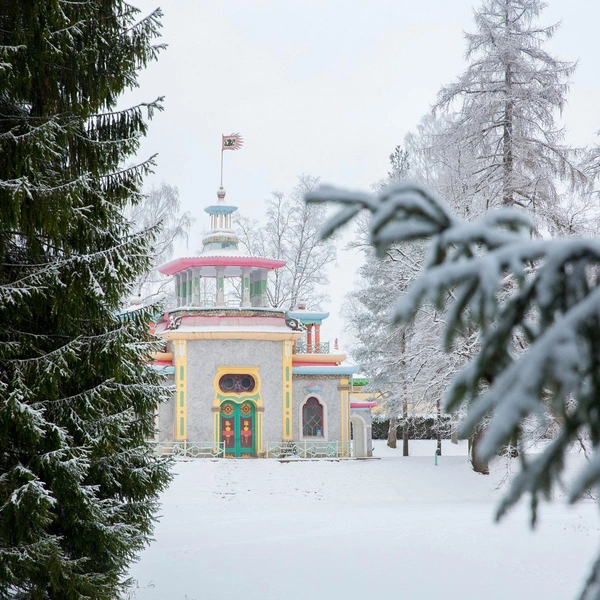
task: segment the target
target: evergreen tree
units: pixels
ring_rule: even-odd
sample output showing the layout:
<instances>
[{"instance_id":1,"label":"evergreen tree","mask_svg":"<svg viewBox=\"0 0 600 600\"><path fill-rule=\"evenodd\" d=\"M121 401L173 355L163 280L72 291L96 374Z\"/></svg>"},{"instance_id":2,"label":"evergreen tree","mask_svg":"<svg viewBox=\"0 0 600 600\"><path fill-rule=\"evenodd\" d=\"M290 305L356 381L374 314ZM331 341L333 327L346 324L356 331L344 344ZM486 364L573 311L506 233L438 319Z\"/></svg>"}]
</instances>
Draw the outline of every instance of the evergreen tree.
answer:
<instances>
[{"instance_id":1,"label":"evergreen tree","mask_svg":"<svg viewBox=\"0 0 600 600\"><path fill-rule=\"evenodd\" d=\"M122 213L127 203L138 200L142 177L151 164L123 167L124 161L133 155L147 126L144 114L160 107L157 102L117 111L116 102L123 91L136 85L137 71L156 56L160 12L138 21L138 10L120 0L1 0L0 5L0 285L0 489L0 599L45 599L116 598L124 582L129 564L150 539L159 492L169 483L168 464L154 456L145 440L153 435L153 410L171 394L146 363L156 343L148 334L149 315L142 311L119 315L121 299L131 293L131 282L150 266L149 254L153 231L133 235Z\"/></svg>"}]
</instances>

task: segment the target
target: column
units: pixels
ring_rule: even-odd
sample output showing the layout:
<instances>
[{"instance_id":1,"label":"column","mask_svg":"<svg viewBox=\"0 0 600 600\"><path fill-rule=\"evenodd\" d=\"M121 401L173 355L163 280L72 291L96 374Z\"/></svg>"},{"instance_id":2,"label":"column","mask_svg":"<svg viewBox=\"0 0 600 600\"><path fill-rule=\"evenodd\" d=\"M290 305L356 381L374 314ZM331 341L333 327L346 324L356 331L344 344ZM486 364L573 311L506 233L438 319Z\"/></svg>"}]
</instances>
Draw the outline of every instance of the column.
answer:
<instances>
[{"instance_id":1,"label":"column","mask_svg":"<svg viewBox=\"0 0 600 600\"><path fill-rule=\"evenodd\" d=\"M193 271L193 280L192 303L193 306L200 306L200 291L199 272L199 268L194 268Z\"/></svg>"},{"instance_id":2,"label":"column","mask_svg":"<svg viewBox=\"0 0 600 600\"><path fill-rule=\"evenodd\" d=\"M194 270L190 269L187 271L188 277L187 296L187 300L186 304L189 306L193 305L193 271Z\"/></svg>"},{"instance_id":3,"label":"column","mask_svg":"<svg viewBox=\"0 0 600 600\"><path fill-rule=\"evenodd\" d=\"M180 306L185 306L187 302L187 274L184 270L180 274L180 279L181 283L180 290Z\"/></svg>"},{"instance_id":4,"label":"column","mask_svg":"<svg viewBox=\"0 0 600 600\"><path fill-rule=\"evenodd\" d=\"M187 340L174 340L173 344L174 356L175 378L176 397L175 402L175 410L174 437L176 441L182 441L187 439Z\"/></svg>"},{"instance_id":5,"label":"column","mask_svg":"<svg viewBox=\"0 0 600 600\"><path fill-rule=\"evenodd\" d=\"M242 270L242 282L241 280L242 288L242 300L241 307L247 307L251 306L250 295L250 268L245 266Z\"/></svg>"},{"instance_id":6,"label":"column","mask_svg":"<svg viewBox=\"0 0 600 600\"><path fill-rule=\"evenodd\" d=\"M225 267L216 267L216 306L225 306L224 287L224 277Z\"/></svg>"},{"instance_id":7,"label":"column","mask_svg":"<svg viewBox=\"0 0 600 600\"><path fill-rule=\"evenodd\" d=\"M322 353L320 345L321 344L320 339L320 325L321 324L318 323L314 324L315 331L314 332L314 339L315 353Z\"/></svg>"},{"instance_id":8,"label":"column","mask_svg":"<svg viewBox=\"0 0 600 600\"><path fill-rule=\"evenodd\" d=\"M180 289L181 283L181 279L180 274L175 274L174 279L175 286L176 306L180 306L181 304L180 297L181 299Z\"/></svg>"},{"instance_id":9,"label":"column","mask_svg":"<svg viewBox=\"0 0 600 600\"><path fill-rule=\"evenodd\" d=\"M268 270L260 270L259 273L259 284L260 302L259 306L264 307L268 307L267 286Z\"/></svg>"},{"instance_id":10,"label":"column","mask_svg":"<svg viewBox=\"0 0 600 600\"><path fill-rule=\"evenodd\" d=\"M350 398L349 400L350 386L347 378L341 378L338 387L340 394L340 436L339 438L341 442L349 442L349 422Z\"/></svg>"},{"instance_id":11,"label":"column","mask_svg":"<svg viewBox=\"0 0 600 600\"><path fill-rule=\"evenodd\" d=\"M282 422L282 440L293 440L293 416L292 393L292 341L286 341L283 341L283 362L283 394L282 413L283 417Z\"/></svg>"},{"instance_id":12,"label":"column","mask_svg":"<svg viewBox=\"0 0 600 600\"><path fill-rule=\"evenodd\" d=\"M313 345L312 338L312 332L313 324L307 324L306 327L307 327L306 340L306 353L308 354L312 353L312 343Z\"/></svg>"},{"instance_id":13,"label":"column","mask_svg":"<svg viewBox=\"0 0 600 600\"><path fill-rule=\"evenodd\" d=\"M251 306L258 306L256 289L257 271L251 271L250 276L250 302Z\"/></svg>"}]
</instances>

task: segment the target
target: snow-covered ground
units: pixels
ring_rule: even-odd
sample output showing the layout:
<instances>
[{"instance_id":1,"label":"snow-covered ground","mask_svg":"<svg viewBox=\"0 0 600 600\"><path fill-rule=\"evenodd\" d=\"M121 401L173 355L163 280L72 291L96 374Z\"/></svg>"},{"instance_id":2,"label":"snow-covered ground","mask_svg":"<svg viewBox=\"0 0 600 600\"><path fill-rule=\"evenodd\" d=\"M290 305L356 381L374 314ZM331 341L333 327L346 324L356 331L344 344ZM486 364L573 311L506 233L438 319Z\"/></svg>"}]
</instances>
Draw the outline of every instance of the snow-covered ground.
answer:
<instances>
[{"instance_id":1,"label":"snow-covered ground","mask_svg":"<svg viewBox=\"0 0 600 600\"><path fill-rule=\"evenodd\" d=\"M404 600L567 600L575 598L599 545L600 527L596 505L591 499L569 508L558 491L553 503L541 506L539 524L534 532L529 529L527 506L519 506L497 526L493 521L493 510L501 496L507 463L497 462L490 476L480 476L470 469L464 445L443 444L444 456L434 465L435 442L411 442L411 457L402 459L400 450L387 449L385 442L375 441L375 454L381 460L303 461L283 463L273 460L200 460L177 463L175 479L163 497L162 517L155 530L156 541L145 551L130 573L140 586L131 595L140 600L274 600L398 598ZM584 459L579 454L572 454L574 464Z\"/></svg>"}]
</instances>

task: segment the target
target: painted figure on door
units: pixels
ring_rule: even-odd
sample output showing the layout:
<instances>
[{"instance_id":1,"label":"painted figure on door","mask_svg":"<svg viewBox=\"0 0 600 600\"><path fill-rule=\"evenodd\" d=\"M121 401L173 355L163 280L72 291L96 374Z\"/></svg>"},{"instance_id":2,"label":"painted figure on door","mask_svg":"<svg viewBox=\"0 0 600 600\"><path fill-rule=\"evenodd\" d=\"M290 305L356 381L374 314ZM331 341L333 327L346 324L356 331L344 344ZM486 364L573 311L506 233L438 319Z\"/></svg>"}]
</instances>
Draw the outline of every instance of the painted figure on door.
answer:
<instances>
[{"instance_id":1,"label":"painted figure on door","mask_svg":"<svg viewBox=\"0 0 600 600\"><path fill-rule=\"evenodd\" d=\"M231 420L224 420L224 427L222 431L223 439L225 443L225 447L229 448L234 446L234 432L231 426Z\"/></svg>"},{"instance_id":2,"label":"painted figure on door","mask_svg":"<svg viewBox=\"0 0 600 600\"><path fill-rule=\"evenodd\" d=\"M243 419L243 425L241 431L241 448L252 448L252 438L251 419Z\"/></svg>"}]
</instances>

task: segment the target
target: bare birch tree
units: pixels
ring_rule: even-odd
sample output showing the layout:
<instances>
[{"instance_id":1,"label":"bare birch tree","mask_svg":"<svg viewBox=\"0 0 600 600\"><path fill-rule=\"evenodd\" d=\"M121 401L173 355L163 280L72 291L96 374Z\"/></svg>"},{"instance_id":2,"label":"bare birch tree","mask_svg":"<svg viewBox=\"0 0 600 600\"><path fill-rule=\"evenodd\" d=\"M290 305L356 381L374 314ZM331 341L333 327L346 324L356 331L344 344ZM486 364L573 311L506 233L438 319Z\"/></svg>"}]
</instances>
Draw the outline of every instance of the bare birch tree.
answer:
<instances>
[{"instance_id":1,"label":"bare birch tree","mask_svg":"<svg viewBox=\"0 0 600 600\"><path fill-rule=\"evenodd\" d=\"M267 292L270 306L291 309L295 308L300 300L306 301L308 308L317 308L328 298L325 287L329 281L327 273L328 269L336 260L336 243L334 239L323 241L320 237L320 228L325 219L325 208L318 206L307 206L303 200L305 194L315 189L319 183L319 178L300 174L297 184L289 195L273 191L271 199L267 200L266 224L262 227L257 220L236 215L236 224L241 244L252 254L285 260L285 267L270 272Z\"/></svg>"},{"instance_id":2,"label":"bare birch tree","mask_svg":"<svg viewBox=\"0 0 600 600\"><path fill-rule=\"evenodd\" d=\"M157 231L152 249L152 269L144 273L137 281L135 287L136 292L142 301L161 291L164 284L169 283L171 278L159 275L156 267L172 258L176 241L187 241L189 230L194 221L189 211L181 214L181 205L178 188L163 182L159 185L151 187L150 191L146 193L138 204L128 206L125 214L134 231L139 232L153 230Z\"/></svg>"}]
</instances>

